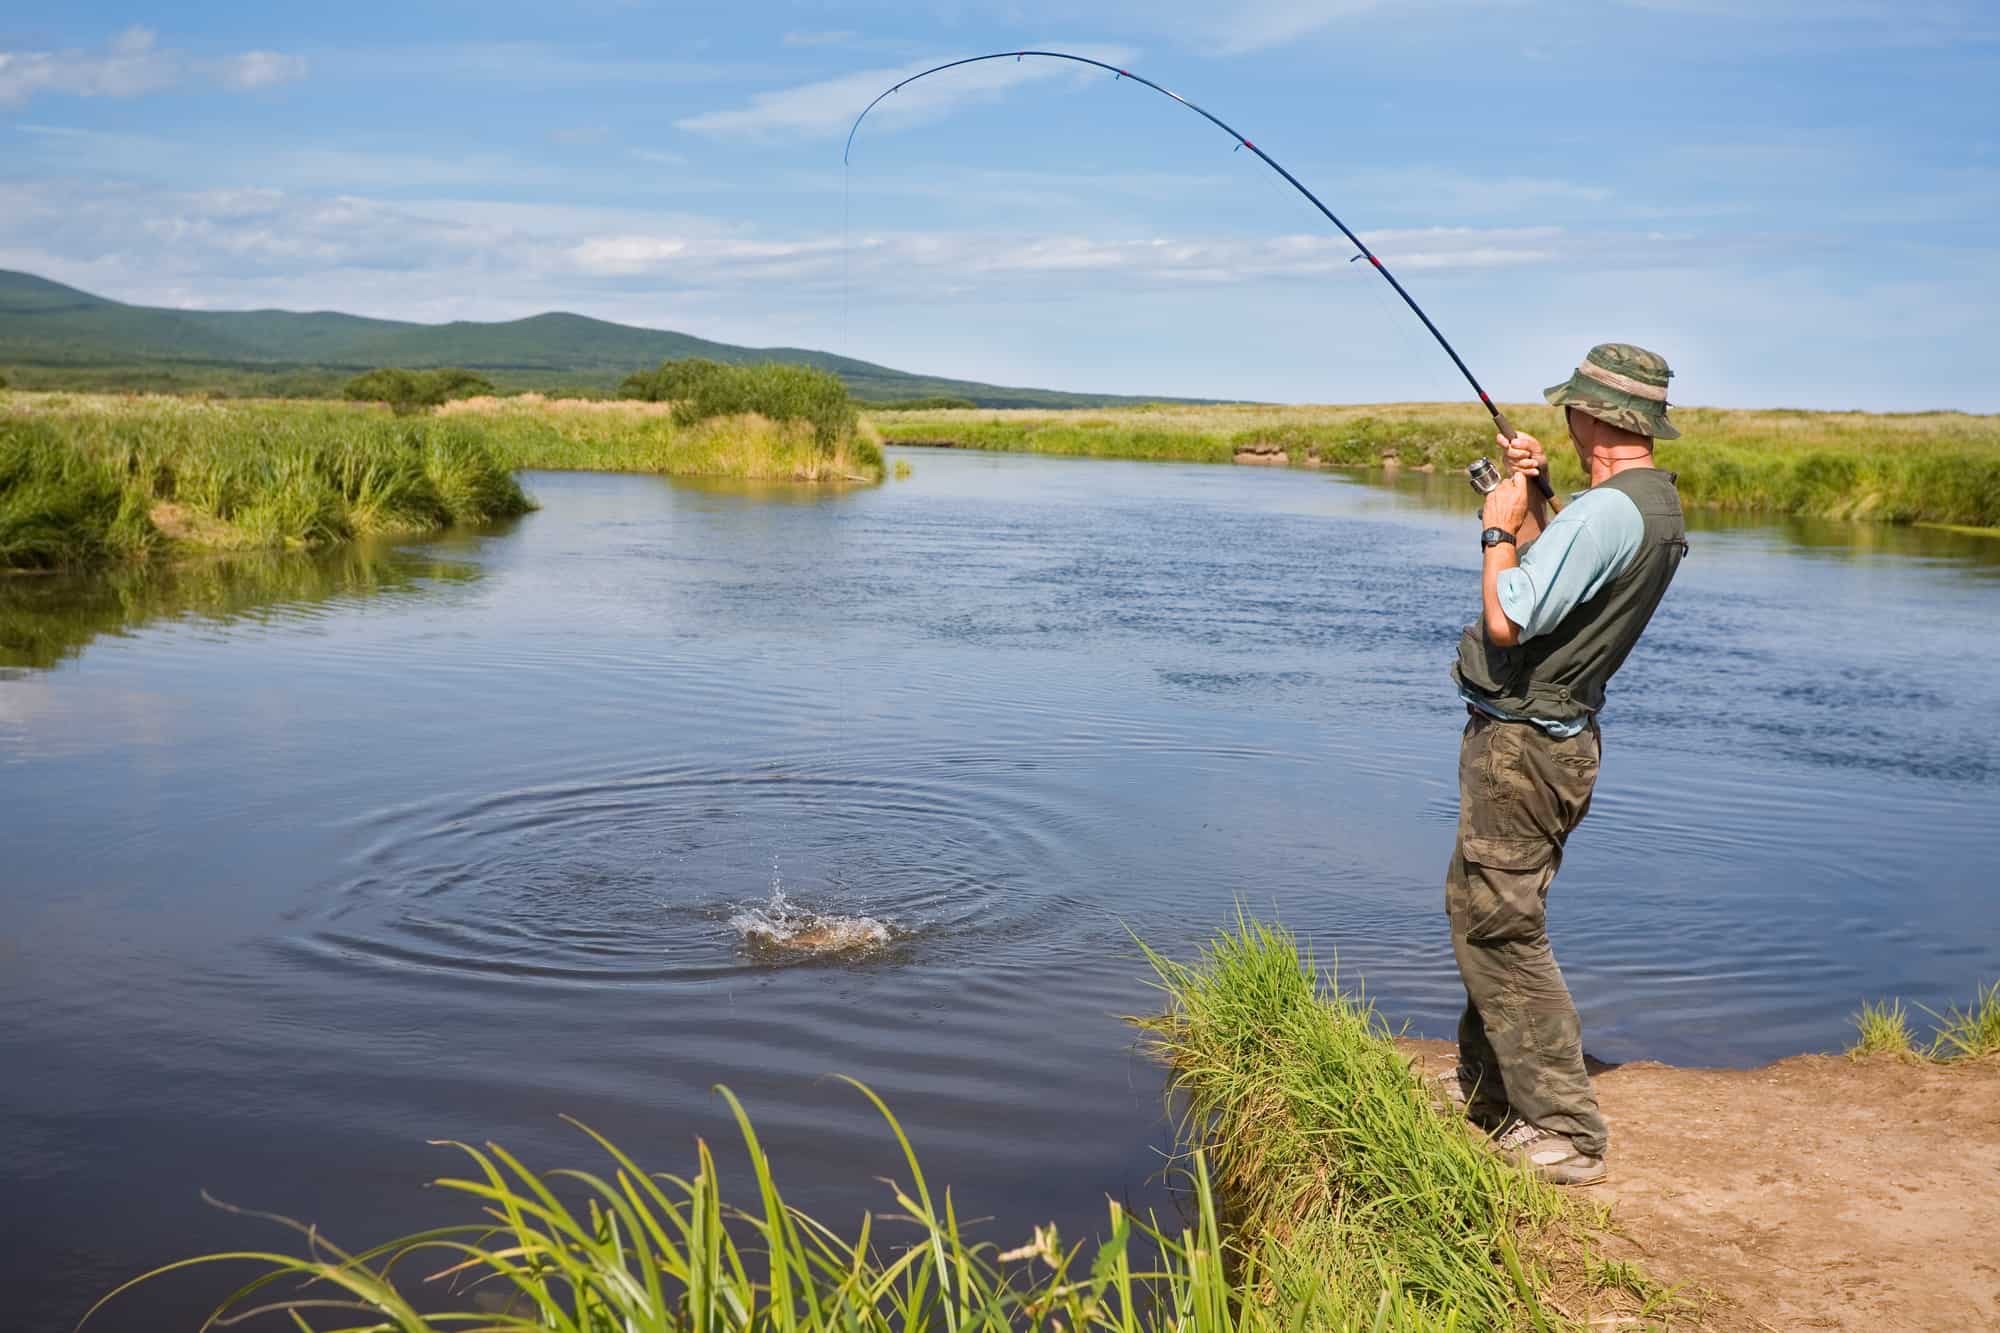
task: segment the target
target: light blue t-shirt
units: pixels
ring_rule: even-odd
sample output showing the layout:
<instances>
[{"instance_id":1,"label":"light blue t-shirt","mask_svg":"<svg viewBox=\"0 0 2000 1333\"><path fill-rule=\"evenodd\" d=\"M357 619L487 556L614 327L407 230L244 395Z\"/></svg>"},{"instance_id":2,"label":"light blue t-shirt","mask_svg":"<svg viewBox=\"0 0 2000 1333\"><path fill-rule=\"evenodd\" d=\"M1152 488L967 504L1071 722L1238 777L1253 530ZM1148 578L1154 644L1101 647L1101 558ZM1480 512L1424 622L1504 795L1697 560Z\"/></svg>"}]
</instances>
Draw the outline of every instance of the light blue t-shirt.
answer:
<instances>
[{"instance_id":1,"label":"light blue t-shirt","mask_svg":"<svg viewBox=\"0 0 2000 1333\"><path fill-rule=\"evenodd\" d=\"M1578 606L1592 598L1629 566L1644 539L1644 521L1635 503L1621 490L1604 486L1577 493L1521 555L1518 567L1500 572L1497 581L1497 596L1504 614L1519 628L1522 643L1554 629ZM1569 721L1515 716L1461 688L1461 697L1473 707L1503 720L1532 722L1555 737L1575 736L1585 728L1588 718Z\"/></svg>"}]
</instances>

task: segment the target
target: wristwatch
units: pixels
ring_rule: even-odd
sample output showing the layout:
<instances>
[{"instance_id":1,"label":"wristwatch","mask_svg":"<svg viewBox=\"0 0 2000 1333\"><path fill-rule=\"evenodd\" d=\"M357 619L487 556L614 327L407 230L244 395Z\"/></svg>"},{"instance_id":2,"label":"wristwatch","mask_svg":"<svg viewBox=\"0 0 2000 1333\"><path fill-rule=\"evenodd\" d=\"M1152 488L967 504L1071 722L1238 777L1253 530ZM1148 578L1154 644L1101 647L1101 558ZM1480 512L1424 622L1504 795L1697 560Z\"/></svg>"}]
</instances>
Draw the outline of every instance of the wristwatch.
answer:
<instances>
[{"instance_id":1,"label":"wristwatch","mask_svg":"<svg viewBox=\"0 0 2000 1333\"><path fill-rule=\"evenodd\" d=\"M1502 543L1515 544L1516 540L1515 534L1499 527L1488 527L1481 532L1481 546L1483 550Z\"/></svg>"}]
</instances>

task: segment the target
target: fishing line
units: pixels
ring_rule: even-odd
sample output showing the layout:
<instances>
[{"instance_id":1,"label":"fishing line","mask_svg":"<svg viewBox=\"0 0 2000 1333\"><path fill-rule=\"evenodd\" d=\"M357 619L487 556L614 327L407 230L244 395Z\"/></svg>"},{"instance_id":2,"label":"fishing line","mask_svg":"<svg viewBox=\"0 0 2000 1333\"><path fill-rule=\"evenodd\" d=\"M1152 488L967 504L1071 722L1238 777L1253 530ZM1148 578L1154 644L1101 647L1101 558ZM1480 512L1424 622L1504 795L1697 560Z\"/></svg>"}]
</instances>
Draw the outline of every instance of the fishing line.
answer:
<instances>
[{"instance_id":1,"label":"fishing line","mask_svg":"<svg viewBox=\"0 0 2000 1333\"><path fill-rule=\"evenodd\" d=\"M1247 148L1302 195L1356 247L1355 260L1366 260L1414 313L1456 367L1491 417L1500 434L1511 439L1517 434L1447 338L1384 263L1328 206L1268 153L1217 116L1162 85L1120 67L1087 56L1048 50L1017 50L992 53L950 61L908 76L875 97L856 117L843 150L843 171L851 168L851 150L861 124L877 105L917 80L959 67L996 60L1032 57L1072 62L1112 72L1118 81L1131 80L1173 100L1207 120L1236 141L1236 152ZM1533 478L1544 498L1552 498L1552 490L1545 473Z\"/></svg>"}]
</instances>

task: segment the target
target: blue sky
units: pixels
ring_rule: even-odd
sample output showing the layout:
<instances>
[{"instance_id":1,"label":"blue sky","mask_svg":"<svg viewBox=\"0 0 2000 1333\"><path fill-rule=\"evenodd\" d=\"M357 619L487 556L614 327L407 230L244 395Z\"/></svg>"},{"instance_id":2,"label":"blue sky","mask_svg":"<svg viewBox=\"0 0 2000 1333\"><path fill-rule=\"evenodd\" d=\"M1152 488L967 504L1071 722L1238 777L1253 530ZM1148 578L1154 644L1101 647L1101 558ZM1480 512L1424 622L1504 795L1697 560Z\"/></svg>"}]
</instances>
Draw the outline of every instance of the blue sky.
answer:
<instances>
[{"instance_id":1,"label":"blue sky","mask_svg":"<svg viewBox=\"0 0 2000 1333\"><path fill-rule=\"evenodd\" d=\"M840 144L858 108L901 73L959 55L1031 45L1076 50L1130 65L1228 119L1312 187L1404 277L1498 398L1531 399L1598 340L1640 341L1670 357L1677 401L1741 406L2000 409L2000 12L1987 0L1647 0L1562 4L1499 0L1018 3L427 3L341 6L5 2L0 9L0 261L131 302L216 308L330 309L421 320L510 318L555 308L742 343L818 346L913 370L1056 388L1331 402L1459 396L1451 366L1331 228L1271 172L1197 117L1131 84L1049 63L997 63L933 79L892 99L865 126L845 175Z\"/></svg>"}]
</instances>

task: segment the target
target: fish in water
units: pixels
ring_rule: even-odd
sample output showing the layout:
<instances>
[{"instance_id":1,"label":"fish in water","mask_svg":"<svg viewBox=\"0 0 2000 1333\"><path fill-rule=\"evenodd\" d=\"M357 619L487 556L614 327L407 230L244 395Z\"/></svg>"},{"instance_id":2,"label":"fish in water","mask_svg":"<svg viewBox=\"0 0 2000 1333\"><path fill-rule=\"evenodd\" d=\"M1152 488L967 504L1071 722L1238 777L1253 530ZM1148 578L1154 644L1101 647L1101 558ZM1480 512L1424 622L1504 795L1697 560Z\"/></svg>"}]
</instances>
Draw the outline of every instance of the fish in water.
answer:
<instances>
[{"instance_id":1,"label":"fish in water","mask_svg":"<svg viewBox=\"0 0 2000 1333\"><path fill-rule=\"evenodd\" d=\"M781 891L775 888L770 901L740 910L729 921L745 944L759 953L799 956L822 956L868 952L889 946L893 936L887 925L871 917L822 914L794 904Z\"/></svg>"}]
</instances>

